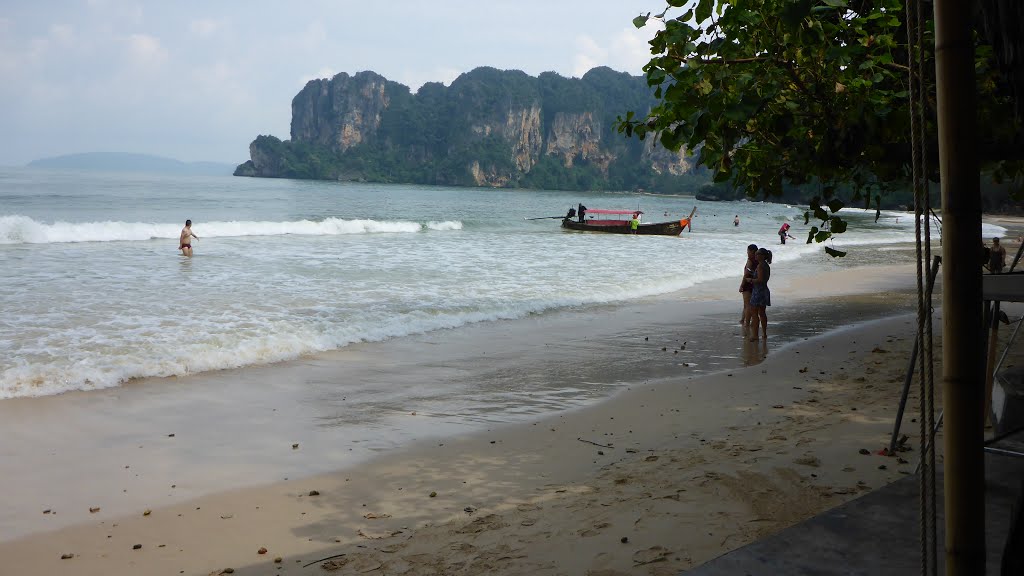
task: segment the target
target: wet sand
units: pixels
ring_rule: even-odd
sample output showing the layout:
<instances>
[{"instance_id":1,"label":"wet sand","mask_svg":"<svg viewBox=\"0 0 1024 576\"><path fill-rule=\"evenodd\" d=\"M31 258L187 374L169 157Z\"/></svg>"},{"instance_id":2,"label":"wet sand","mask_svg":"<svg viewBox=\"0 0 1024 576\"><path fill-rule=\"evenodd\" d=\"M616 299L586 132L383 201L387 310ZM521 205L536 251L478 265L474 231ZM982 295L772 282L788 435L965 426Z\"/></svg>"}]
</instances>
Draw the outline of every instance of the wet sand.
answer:
<instances>
[{"instance_id":1,"label":"wet sand","mask_svg":"<svg viewBox=\"0 0 1024 576\"><path fill-rule=\"evenodd\" d=\"M270 484L336 470L356 470L372 458L407 450L409 445L533 421L545 416L599 403L637 384L669 378L686 379L759 362L766 352L738 337L736 301L719 299L723 291L732 297L732 281L724 281L688 295L685 303L668 297L622 307L609 306L479 325L376 344L354 346L338 352L255 369L232 370L186 378L133 381L118 389L0 402L5 487L12 497L5 499L0 529L5 545L21 548L27 535L55 543L53 530L109 526L119 518L240 487ZM775 295L794 304L772 308L772 349L827 330L835 307L827 300L798 300L810 280L779 280ZM847 297L847 321L892 313L891 299L874 295L863 301ZM862 273L841 272L825 283L844 294ZM880 283L907 284L906 272L874 276ZM398 386L405 393L388 396Z\"/></svg>"},{"instance_id":2,"label":"wet sand","mask_svg":"<svg viewBox=\"0 0 1024 576\"><path fill-rule=\"evenodd\" d=\"M137 380L115 389L0 401L0 454L7 491L17 496L0 502L0 541L178 502L214 492L295 478L352 466L419 440L477 432L599 402L635 383L673 377L687 378L759 362L765 351L737 336L737 301L719 299L735 282L724 280L687 295L686 302L669 296L623 307L607 306L466 327L380 343L351 346L341 351L263 367L221 371L184 378ZM772 349L833 328L837 311L830 299L797 300L798 293L844 293L844 323L913 309L909 294L894 289L908 284L907 269L875 269L874 273L843 271L818 279L778 279L775 306L771 310ZM872 277L889 289L854 298L847 293ZM88 479L69 487L67 477Z\"/></svg>"},{"instance_id":3,"label":"wet sand","mask_svg":"<svg viewBox=\"0 0 1024 576\"><path fill-rule=\"evenodd\" d=\"M0 515L0 548L5 572L31 574L210 574L231 567L236 574L324 573L315 560L329 556L347 573L378 569L380 574L673 573L895 479L915 464L859 453L885 445L913 333L913 269L903 264L774 278L769 344L751 343L740 334L734 281L711 283L681 299L675 297L477 325L345 350L261 368L226 371L189 378L136 381L114 390L0 402L0 431L9 439L0 450L7 497ZM417 394L388 394L398 386ZM864 321L856 329L833 329Z\"/></svg>"}]
</instances>

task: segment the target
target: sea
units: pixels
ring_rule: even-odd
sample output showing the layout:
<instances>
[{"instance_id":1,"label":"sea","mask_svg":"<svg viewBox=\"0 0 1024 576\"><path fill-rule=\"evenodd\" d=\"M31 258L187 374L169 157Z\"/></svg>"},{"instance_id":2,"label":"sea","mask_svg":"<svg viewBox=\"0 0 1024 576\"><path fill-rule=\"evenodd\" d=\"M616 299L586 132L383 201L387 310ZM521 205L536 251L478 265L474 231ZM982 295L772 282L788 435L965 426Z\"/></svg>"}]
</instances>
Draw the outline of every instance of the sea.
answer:
<instances>
[{"instance_id":1,"label":"sea","mask_svg":"<svg viewBox=\"0 0 1024 576\"><path fill-rule=\"evenodd\" d=\"M63 172L0 167L0 400L117 387L138 378L185 376L226 369L270 364L367 342L379 342L451 328L599 306L616 306L664 295L686 298L688 289L719 279L739 276L748 243L766 245L773 250L773 264L843 265L823 256L823 244L806 243L805 207L753 201L701 202L692 197L652 193L490 189L222 177ZM887 263L912 257L905 247L914 240L914 219L907 213L842 210L851 226L831 246L856 254L856 264ZM678 237L628 236L561 230L559 218L581 202L589 208L641 210L645 222L681 219L697 209L691 230ZM186 219L192 219L194 257L182 256L177 239ZM776 231L788 221L796 238L781 246ZM999 236L1005 229L985 224L984 237Z\"/></svg>"}]
</instances>

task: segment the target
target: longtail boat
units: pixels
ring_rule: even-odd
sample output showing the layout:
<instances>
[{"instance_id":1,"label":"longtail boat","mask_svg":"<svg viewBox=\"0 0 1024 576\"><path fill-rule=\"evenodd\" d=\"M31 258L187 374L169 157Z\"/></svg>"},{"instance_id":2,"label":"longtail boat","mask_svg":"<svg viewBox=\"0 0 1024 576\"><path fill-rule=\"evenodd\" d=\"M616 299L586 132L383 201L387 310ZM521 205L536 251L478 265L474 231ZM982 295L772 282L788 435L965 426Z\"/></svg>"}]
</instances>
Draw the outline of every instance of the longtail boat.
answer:
<instances>
[{"instance_id":1,"label":"longtail boat","mask_svg":"<svg viewBox=\"0 0 1024 576\"><path fill-rule=\"evenodd\" d=\"M630 224L630 220L621 218L623 215L644 214L641 210L630 210L586 209L585 214L586 218L581 222L575 219L563 218L562 223L563 228L580 231L586 231L610 233L629 234L633 233ZM691 227L691 221L696 209L696 207L688 217L678 220L653 223L640 223L635 232L636 234L677 236L685 229ZM618 216L618 218L609 218L609 216Z\"/></svg>"}]
</instances>

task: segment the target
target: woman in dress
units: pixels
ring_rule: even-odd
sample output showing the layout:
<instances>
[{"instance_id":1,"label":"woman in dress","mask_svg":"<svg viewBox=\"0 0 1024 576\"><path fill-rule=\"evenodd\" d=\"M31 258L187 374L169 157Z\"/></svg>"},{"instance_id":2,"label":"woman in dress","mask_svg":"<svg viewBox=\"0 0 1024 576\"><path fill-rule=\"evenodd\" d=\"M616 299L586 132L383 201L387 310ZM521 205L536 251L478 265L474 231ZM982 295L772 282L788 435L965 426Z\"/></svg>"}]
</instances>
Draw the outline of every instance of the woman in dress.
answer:
<instances>
[{"instance_id":1,"label":"woman in dress","mask_svg":"<svg viewBox=\"0 0 1024 576\"><path fill-rule=\"evenodd\" d=\"M741 317L740 325L748 330L754 318L750 305L750 301L752 286L751 279L756 277L756 270L757 264L755 258L755 254L758 248L755 243L747 246L747 260L745 264L740 286L738 291L742 294L743 302L743 309Z\"/></svg>"},{"instance_id":2,"label":"woman in dress","mask_svg":"<svg viewBox=\"0 0 1024 576\"><path fill-rule=\"evenodd\" d=\"M756 316L753 327L753 333L751 341L756 341L758 337L757 324L760 323L762 337L767 340L767 324L766 307L771 305L770 300L770 292L768 285L771 273L770 265L772 258L771 252L763 247L755 252L755 258L757 263L756 276L751 280L752 288L750 299L750 306L752 310L752 315Z\"/></svg>"}]
</instances>

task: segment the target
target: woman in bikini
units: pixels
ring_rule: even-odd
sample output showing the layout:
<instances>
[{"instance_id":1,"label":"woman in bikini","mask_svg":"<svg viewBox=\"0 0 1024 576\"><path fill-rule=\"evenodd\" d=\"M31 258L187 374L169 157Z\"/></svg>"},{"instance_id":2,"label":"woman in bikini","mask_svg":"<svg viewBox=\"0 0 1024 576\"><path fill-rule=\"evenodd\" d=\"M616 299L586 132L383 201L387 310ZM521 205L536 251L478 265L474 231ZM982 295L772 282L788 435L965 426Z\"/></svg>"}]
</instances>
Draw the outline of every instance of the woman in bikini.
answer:
<instances>
[{"instance_id":1,"label":"woman in bikini","mask_svg":"<svg viewBox=\"0 0 1024 576\"><path fill-rule=\"evenodd\" d=\"M750 306L750 302L752 287L751 279L756 277L757 261L756 263L755 254L758 248L755 243L747 246L747 260L745 264L740 286L738 291L742 294L743 302L743 309L740 324L744 329L748 329L755 318Z\"/></svg>"},{"instance_id":2,"label":"woman in bikini","mask_svg":"<svg viewBox=\"0 0 1024 576\"><path fill-rule=\"evenodd\" d=\"M762 337L767 340L767 324L766 307L770 306L770 292L768 285L771 273L770 265L772 258L771 252L763 247L756 251L755 256L757 267L756 276L750 281L753 285L750 298L750 306L752 310L752 315L756 315L754 322L751 341L758 340L757 323L760 322Z\"/></svg>"}]
</instances>

